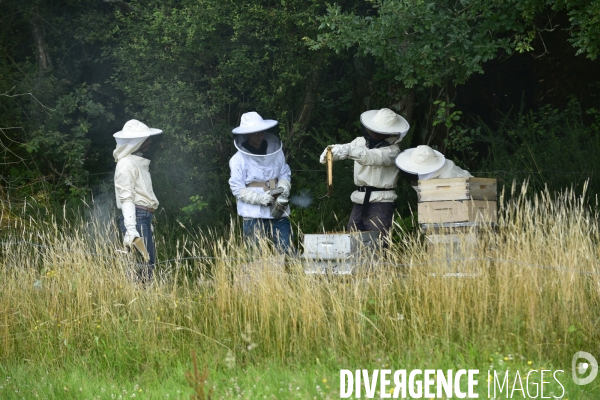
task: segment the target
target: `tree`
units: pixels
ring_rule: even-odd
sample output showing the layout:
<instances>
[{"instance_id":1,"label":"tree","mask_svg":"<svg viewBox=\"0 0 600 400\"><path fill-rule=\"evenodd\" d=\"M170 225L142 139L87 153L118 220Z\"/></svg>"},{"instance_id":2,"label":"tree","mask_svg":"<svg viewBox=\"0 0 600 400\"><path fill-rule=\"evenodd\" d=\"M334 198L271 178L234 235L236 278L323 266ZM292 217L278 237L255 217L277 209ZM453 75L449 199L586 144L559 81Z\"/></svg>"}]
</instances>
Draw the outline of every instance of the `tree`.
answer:
<instances>
[{"instance_id":1,"label":"tree","mask_svg":"<svg viewBox=\"0 0 600 400\"><path fill-rule=\"evenodd\" d=\"M324 16L320 18L321 33L308 42L313 49L330 48L338 52L350 49L358 56L371 56L375 58L383 71L398 81L406 88L431 88L426 101L435 106L429 108L424 128L429 134L426 143L436 134L436 122L444 122L446 136L450 131L452 121L458 119L457 110L452 110L454 86L465 83L473 73L483 73L483 66L486 61L509 56L514 52L527 52L533 50L531 42L549 29L556 29L552 25L552 14L566 9L570 16L572 37L571 42L592 59L597 56L600 33L599 7L598 2L533 0L489 1L432 1L410 0L378 0L372 2L372 8L361 12L343 11L341 5L330 6Z\"/></svg>"},{"instance_id":2,"label":"tree","mask_svg":"<svg viewBox=\"0 0 600 400\"><path fill-rule=\"evenodd\" d=\"M4 56L0 62L5 72L0 75L1 104L4 110L11 110L0 113L0 127L14 127L1 140L4 148L9 148L9 170L4 170L2 175L17 179L24 195L32 195L46 200L73 197L78 198L88 191L88 171L102 158L97 148L92 145L106 121L110 121L114 117L99 94L99 84L81 75L82 70L92 62L93 47L78 37L78 31L83 32L82 21L101 18L103 14L97 14L96 2L88 0L72 0L58 4L31 0L1 3L3 31L0 35L0 48L5 49ZM88 10L82 15L79 10Z\"/></svg>"}]
</instances>

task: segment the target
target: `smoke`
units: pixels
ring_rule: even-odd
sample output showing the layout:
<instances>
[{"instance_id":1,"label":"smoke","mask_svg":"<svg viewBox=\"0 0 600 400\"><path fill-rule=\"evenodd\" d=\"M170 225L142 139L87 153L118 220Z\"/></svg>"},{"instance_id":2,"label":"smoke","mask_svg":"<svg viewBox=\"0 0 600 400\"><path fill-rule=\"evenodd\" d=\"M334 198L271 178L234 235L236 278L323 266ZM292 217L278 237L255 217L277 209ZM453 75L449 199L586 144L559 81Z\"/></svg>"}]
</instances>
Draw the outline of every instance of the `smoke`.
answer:
<instances>
[{"instance_id":1,"label":"smoke","mask_svg":"<svg viewBox=\"0 0 600 400\"><path fill-rule=\"evenodd\" d=\"M86 227L89 235L91 236L96 244L102 245L106 245L119 238L119 231L116 223L117 211L114 190L114 184L111 178L96 186L92 189L93 197L91 201L87 203L88 207L85 214Z\"/></svg>"},{"instance_id":2,"label":"smoke","mask_svg":"<svg viewBox=\"0 0 600 400\"><path fill-rule=\"evenodd\" d=\"M305 189L301 191L299 195L295 195L291 196L290 201L290 203L301 208L306 208L312 204L313 200L313 198L308 189Z\"/></svg>"}]
</instances>

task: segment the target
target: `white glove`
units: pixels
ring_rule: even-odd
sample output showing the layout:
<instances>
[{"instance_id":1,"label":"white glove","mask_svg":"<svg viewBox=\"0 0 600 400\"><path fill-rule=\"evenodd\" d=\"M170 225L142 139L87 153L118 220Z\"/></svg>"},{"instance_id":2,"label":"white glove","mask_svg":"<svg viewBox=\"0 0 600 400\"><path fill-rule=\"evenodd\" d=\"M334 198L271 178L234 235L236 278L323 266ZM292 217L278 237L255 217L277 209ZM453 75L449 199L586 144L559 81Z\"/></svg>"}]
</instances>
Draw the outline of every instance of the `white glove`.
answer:
<instances>
[{"instance_id":1,"label":"white glove","mask_svg":"<svg viewBox=\"0 0 600 400\"><path fill-rule=\"evenodd\" d=\"M267 192L262 192L264 193L258 193L259 195L257 199L258 203L259 204L263 206L267 206L271 205L274 201L276 199L272 195Z\"/></svg>"},{"instance_id":2,"label":"white glove","mask_svg":"<svg viewBox=\"0 0 600 400\"><path fill-rule=\"evenodd\" d=\"M240 190L238 199L248 204L267 206L273 203L275 198L267 192L258 192L248 188Z\"/></svg>"},{"instance_id":3,"label":"white glove","mask_svg":"<svg viewBox=\"0 0 600 400\"><path fill-rule=\"evenodd\" d=\"M277 186L279 188L283 188L284 190L280 196L281 197L285 198L289 198L290 193L291 189L291 183L288 181L284 179L279 179Z\"/></svg>"},{"instance_id":4,"label":"white glove","mask_svg":"<svg viewBox=\"0 0 600 400\"><path fill-rule=\"evenodd\" d=\"M135 204L132 202L124 202L121 207L124 220L124 225L126 229L125 237L123 242L126 247L131 247L132 243L135 238L140 236L136 228L137 223L136 220L136 213Z\"/></svg>"},{"instance_id":5,"label":"white glove","mask_svg":"<svg viewBox=\"0 0 600 400\"><path fill-rule=\"evenodd\" d=\"M350 147L349 144L334 144L336 145L331 145L326 148L323 152L320 157L320 164L326 164L327 149L331 147L333 161L337 161L347 159Z\"/></svg>"}]
</instances>

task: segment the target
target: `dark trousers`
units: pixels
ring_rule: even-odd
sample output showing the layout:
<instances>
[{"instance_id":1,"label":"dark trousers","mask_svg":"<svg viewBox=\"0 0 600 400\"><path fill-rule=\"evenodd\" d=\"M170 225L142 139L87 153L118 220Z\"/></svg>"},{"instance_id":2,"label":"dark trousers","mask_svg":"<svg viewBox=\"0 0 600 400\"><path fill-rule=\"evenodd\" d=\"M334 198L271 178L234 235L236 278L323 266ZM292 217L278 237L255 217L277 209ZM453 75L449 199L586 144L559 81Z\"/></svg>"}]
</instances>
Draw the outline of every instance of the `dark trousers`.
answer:
<instances>
[{"instance_id":1,"label":"dark trousers","mask_svg":"<svg viewBox=\"0 0 600 400\"><path fill-rule=\"evenodd\" d=\"M138 264L136 273L139 280L145 283L151 281L153 277L153 271L155 266L156 254L152 230L151 223L152 225L153 213L149 212L149 211L136 208L136 229L141 236L149 255L149 260L147 263L143 262ZM127 232L124 223L122 214L118 219L120 229L123 235ZM131 251L138 252L134 249L131 249Z\"/></svg>"},{"instance_id":2,"label":"dark trousers","mask_svg":"<svg viewBox=\"0 0 600 400\"><path fill-rule=\"evenodd\" d=\"M288 217L273 219L264 219L260 218L246 219L243 220L243 228L244 236L248 239L255 240L259 235L271 238L278 249L286 253L290 251L291 231L291 225Z\"/></svg>"},{"instance_id":3,"label":"dark trousers","mask_svg":"<svg viewBox=\"0 0 600 400\"><path fill-rule=\"evenodd\" d=\"M363 204L354 204L348 223L348 231L380 231L382 237L387 238L389 234L392 225L394 209L394 202L376 202L374 203L370 203L366 213L363 217Z\"/></svg>"}]
</instances>

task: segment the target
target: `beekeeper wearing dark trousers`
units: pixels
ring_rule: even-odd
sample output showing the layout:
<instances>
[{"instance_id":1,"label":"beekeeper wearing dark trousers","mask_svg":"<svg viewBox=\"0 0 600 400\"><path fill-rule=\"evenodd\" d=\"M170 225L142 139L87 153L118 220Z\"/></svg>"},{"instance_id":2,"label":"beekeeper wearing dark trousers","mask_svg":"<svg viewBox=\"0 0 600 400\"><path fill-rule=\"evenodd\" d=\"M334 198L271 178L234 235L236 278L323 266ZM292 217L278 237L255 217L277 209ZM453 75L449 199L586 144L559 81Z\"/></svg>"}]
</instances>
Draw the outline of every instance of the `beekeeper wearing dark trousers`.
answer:
<instances>
[{"instance_id":1,"label":"beekeeper wearing dark trousers","mask_svg":"<svg viewBox=\"0 0 600 400\"><path fill-rule=\"evenodd\" d=\"M274 120L264 120L257 112L249 112L242 115L240 125L232 130L234 137L234 144L238 151L230 160L229 164L231 172L229 183L231 190L237 201L237 212L243 219L243 228L244 236L255 240L258 235L266 235L271 238L279 249L285 252L290 251L291 228L289 218L290 209L288 205L291 186L291 171L285 160L282 148L282 143L276 132L275 128L278 122Z\"/></svg>"},{"instance_id":2,"label":"beekeeper wearing dark trousers","mask_svg":"<svg viewBox=\"0 0 600 400\"><path fill-rule=\"evenodd\" d=\"M152 228L153 215L159 204L153 190L149 166L153 155L160 146L162 129L150 128L140 121L133 119L124 124L123 129L113 135L116 139L117 145L113 155L117 163L114 178L117 208L121 209L122 214L119 218L119 227L124 236L123 244L133 251L139 251L147 260L139 265L137 277L140 281L146 283L152 280L156 257ZM143 246L139 242L136 238L142 238Z\"/></svg>"},{"instance_id":3,"label":"beekeeper wearing dark trousers","mask_svg":"<svg viewBox=\"0 0 600 400\"><path fill-rule=\"evenodd\" d=\"M395 191L399 174L394 162L400 151L399 143L409 130L409 124L404 118L387 108L365 111L360 118L363 132L363 136L357 138L350 143L329 145L320 156L320 163L325 164L328 149L331 149L333 161L348 159L354 160L354 182L357 188L351 195L351 199L354 204L348 223L348 231L356 230L361 231L379 231L384 238L388 238L393 220L394 202L397 197Z\"/></svg>"}]
</instances>

